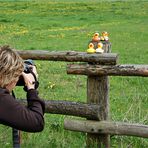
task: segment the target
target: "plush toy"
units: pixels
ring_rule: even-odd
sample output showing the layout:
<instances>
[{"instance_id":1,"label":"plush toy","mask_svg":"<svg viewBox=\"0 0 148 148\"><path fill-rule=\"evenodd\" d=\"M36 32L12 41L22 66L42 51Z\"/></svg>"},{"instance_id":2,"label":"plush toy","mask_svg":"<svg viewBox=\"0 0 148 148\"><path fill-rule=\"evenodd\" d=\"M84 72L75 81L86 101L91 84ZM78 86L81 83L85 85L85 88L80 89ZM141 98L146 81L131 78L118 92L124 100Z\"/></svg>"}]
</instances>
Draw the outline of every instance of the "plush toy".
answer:
<instances>
[{"instance_id":1,"label":"plush toy","mask_svg":"<svg viewBox=\"0 0 148 148\"><path fill-rule=\"evenodd\" d=\"M103 53L105 51L101 48L103 48L103 43L99 42L101 43L98 43L98 48L96 49L96 53Z\"/></svg>"},{"instance_id":2,"label":"plush toy","mask_svg":"<svg viewBox=\"0 0 148 148\"><path fill-rule=\"evenodd\" d=\"M109 39L108 35L109 36L108 32L104 31L105 32L102 32L101 40L104 41L108 41Z\"/></svg>"},{"instance_id":3,"label":"plush toy","mask_svg":"<svg viewBox=\"0 0 148 148\"><path fill-rule=\"evenodd\" d=\"M95 33L93 36L92 41L94 42L96 42L100 41L99 33Z\"/></svg>"},{"instance_id":4,"label":"plush toy","mask_svg":"<svg viewBox=\"0 0 148 148\"><path fill-rule=\"evenodd\" d=\"M95 53L96 51L94 48L94 47L93 43L89 43L88 47L90 48L87 49L87 53Z\"/></svg>"}]
</instances>

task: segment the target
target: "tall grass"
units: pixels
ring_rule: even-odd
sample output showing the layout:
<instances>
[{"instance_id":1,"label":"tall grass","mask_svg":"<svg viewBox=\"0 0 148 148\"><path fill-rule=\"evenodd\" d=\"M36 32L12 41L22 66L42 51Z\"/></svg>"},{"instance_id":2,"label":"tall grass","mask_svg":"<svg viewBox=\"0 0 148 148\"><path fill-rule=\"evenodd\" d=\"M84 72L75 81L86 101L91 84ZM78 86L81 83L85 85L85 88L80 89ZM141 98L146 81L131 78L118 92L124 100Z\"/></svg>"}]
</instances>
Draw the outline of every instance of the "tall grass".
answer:
<instances>
[{"instance_id":1,"label":"tall grass","mask_svg":"<svg viewBox=\"0 0 148 148\"><path fill-rule=\"evenodd\" d=\"M37 49L53 51L69 50L86 51L88 42L95 31L101 32L105 30L110 33L110 40L112 44L112 52L119 53L119 64L148 64L148 46L147 42L148 36L147 26L148 20L148 14L147 10L148 6L148 1L105 1L89 0L85 1L59 0L54 1L50 0L38 1L40 0L28 1L0 1L0 45L8 44L12 47L18 49L29 49L33 50ZM148 124L148 78L132 77L110 77L110 119L116 121L122 121L145 124ZM86 102L86 76L66 75L66 63L62 62L36 61L38 69L40 85L39 91L40 93L40 97L49 100L66 100ZM35 134L22 132L22 147L41 147L74 148L85 147L85 134L76 132L67 131L63 129L63 120L68 116L45 114L45 128L43 132ZM111 136L111 147L118 148L148 148L148 139L122 136ZM11 138L11 128L0 125L0 147L11 147L12 143ZM22 89L19 87L15 89L16 96L19 98L24 98L25 94ZM72 119L76 117L68 117Z\"/></svg>"}]
</instances>

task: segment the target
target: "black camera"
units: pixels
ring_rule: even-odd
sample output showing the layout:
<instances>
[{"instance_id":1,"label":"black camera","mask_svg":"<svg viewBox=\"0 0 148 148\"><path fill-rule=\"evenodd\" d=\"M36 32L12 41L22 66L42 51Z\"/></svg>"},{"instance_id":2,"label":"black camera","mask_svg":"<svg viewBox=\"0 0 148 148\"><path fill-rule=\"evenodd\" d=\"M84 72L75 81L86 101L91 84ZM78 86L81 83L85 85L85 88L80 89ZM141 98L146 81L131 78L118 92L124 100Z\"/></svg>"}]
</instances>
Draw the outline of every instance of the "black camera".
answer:
<instances>
[{"instance_id":1,"label":"black camera","mask_svg":"<svg viewBox=\"0 0 148 148\"><path fill-rule=\"evenodd\" d=\"M29 65L31 65L35 66L34 62L32 61L34 60L28 59L24 61L24 72L26 73L30 73L32 71L32 67L31 69Z\"/></svg>"},{"instance_id":2,"label":"black camera","mask_svg":"<svg viewBox=\"0 0 148 148\"><path fill-rule=\"evenodd\" d=\"M28 59L26 60L24 60L24 73L30 73L34 76L35 82L35 89L37 89L39 85L39 82L38 82L36 77L32 70L32 67L29 66L31 65L35 66L34 62L32 61L34 60ZM16 86L24 86L24 90L27 90L27 88L26 88L23 76L21 75L19 78L18 82L17 82Z\"/></svg>"}]
</instances>

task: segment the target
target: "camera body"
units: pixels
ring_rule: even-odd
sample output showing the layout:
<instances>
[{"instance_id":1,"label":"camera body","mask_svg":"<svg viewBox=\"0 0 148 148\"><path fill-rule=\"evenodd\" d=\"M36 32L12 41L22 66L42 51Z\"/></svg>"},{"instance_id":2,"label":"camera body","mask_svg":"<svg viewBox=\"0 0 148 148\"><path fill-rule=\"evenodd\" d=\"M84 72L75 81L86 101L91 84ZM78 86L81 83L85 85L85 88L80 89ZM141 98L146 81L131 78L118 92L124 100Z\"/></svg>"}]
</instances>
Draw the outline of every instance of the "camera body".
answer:
<instances>
[{"instance_id":1,"label":"camera body","mask_svg":"<svg viewBox=\"0 0 148 148\"><path fill-rule=\"evenodd\" d=\"M32 61L34 60L28 59L26 60L24 60L24 73L28 73L26 74L30 73L34 76L35 80L35 89L37 89L39 85L39 82L38 82L36 77L32 70L32 66L31 68L30 65L35 66L34 62ZM18 82L17 82L16 86L24 86L24 90L27 90L27 88L26 88L23 76L21 75L19 78Z\"/></svg>"},{"instance_id":2,"label":"camera body","mask_svg":"<svg viewBox=\"0 0 148 148\"><path fill-rule=\"evenodd\" d=\"M32 69L28 66L31 65L35 65L33 61L34 60L28 59L24 61L24 73L31 73Z\"/></svg>"}]
</instances>

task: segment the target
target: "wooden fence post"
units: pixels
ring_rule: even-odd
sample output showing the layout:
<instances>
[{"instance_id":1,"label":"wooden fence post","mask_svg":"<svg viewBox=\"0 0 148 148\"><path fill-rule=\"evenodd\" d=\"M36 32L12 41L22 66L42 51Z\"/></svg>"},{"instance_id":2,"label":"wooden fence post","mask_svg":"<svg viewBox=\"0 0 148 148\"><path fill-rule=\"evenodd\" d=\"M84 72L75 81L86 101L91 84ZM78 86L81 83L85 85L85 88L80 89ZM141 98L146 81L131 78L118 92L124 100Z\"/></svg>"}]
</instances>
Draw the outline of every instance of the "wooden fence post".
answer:
<instances>
[{"instance_id":1,"label":"wooden fence post","mask_svg":"<svg viewBox=\"0 0 148 148\"><path fill-rule=\"evenodd\" d=\"M101 107L101 111L98 113L98 117L102 120L108 120L109 108L109 99L108 95L109 91L109 81L108 76L88 76L87 81L87 103L93 103L97 104ZM86 147L91 148L91 147L108 148L110 147L110 136L105 134L93 134L87 133L86 142ZM110 43L106 43L108 44L105 44L105 50L106 52L110 52ZM99 119L97 119L95 120L99 120Z\"/></svg>"}]
</instances>

